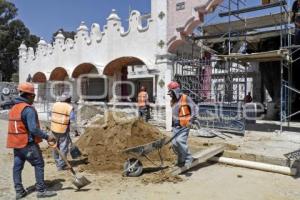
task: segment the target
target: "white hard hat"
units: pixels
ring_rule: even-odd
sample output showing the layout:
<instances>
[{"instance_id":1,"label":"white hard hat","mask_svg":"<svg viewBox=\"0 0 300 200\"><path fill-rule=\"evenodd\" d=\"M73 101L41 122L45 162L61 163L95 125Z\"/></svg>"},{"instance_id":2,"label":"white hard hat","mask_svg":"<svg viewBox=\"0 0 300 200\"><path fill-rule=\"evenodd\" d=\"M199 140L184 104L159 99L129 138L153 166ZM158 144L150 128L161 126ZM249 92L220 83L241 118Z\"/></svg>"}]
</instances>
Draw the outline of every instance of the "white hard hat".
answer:
<instances>
[{"instance_id":1,"label":"white hard hat","mask_svg":"<svg viewBox=\"0 0 300 200\"><path fill-rule=\"evenodd\" d=\"M59 101L63 102L69 100L67 99L71 99L71 95L70 92L65 92L58 98L59 100Z\"/></svg>"}]
</instances>

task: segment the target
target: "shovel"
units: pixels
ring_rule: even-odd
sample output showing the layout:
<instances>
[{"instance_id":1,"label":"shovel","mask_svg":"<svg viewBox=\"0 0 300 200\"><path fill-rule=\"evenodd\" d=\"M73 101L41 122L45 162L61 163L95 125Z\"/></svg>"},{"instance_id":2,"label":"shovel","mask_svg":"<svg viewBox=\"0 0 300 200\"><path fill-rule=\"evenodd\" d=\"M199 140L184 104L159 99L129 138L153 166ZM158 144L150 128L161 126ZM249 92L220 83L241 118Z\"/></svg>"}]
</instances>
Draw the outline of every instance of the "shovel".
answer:
<instances>
[{"instance_id":1,"label":"shovel","mask_svg":"<svg viewBox=\"0 0 300 200\"><path fill-rule=\"evenodd\" d=\"M48 142L49 146L53 148L57 151L60 156L64 161L67 165L71 172L74 178L72 182L77 188L78 189L80 189L90 184L92 182L90 181L86 178L87 177L81 176L79 177L66 158L61 152L58 148L56 143L50 142Z\"/></svg>"}]
</instances>

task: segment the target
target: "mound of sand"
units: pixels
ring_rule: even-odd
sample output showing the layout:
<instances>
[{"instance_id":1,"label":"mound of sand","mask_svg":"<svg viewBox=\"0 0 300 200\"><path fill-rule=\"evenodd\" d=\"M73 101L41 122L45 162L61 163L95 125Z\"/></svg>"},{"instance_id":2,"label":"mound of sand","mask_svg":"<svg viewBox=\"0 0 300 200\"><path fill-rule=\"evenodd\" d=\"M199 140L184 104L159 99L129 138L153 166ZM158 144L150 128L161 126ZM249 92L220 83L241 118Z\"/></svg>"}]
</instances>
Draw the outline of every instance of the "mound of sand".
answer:
<instances>
[{"instance_id":1,"label":"mound of sand","mask_svg":"<svg viewBox=\"0 0 300 200\"><path fill-rule=\"evenodd\" d=\"M122 170L124 162L126 159L133 156L122 153L122 151L128 148L137 146L149 143L164 137L156 127L137 119L126 119L126 114L107 112L104 117L98 120L89 127L76 143L79 148L88 159L88 164L83 168L93 172L109 170L111 171L118 170ZM167 147L163 147L161 153L165 161L172 161L174 157L173 152ZM159 161L159 157L156 150L149 154L150 158L155 161ZM145 159L142 160L143 164L147 163Z\"/></svg>"}]
</instances>

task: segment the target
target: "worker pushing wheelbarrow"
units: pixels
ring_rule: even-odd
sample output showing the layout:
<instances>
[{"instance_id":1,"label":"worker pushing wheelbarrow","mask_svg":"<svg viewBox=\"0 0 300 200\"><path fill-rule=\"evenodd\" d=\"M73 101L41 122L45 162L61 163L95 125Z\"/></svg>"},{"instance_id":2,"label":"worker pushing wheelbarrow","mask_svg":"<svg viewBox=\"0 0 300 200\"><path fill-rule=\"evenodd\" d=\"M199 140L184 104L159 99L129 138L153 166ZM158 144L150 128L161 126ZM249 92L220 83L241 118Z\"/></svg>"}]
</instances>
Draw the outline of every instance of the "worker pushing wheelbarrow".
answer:
<instances>
[{"instance_id":1,"label":"worker pushing wheelbarrow","mask_svg":"<svg viewBox=\"0 0 300 200\"><path fill-rule=\"evenodd\" d=\"M123 152L136 156L127 160L124 165L124 169L125 175L130 176L139 176L142 172L142 163L138 158L142 156L146 158L151 161L147 155L154 150L157 150L160 157L161 162L161 166L163 166L163 160L160 152L162 147L170 142L174 139L179 136L179 140L173 141L173 148L177 154L178 157L177 162L177 166L184 165L189 166L192 164L193 160L191 153L190 153L187 145L187 141L189 130L196 115L196 105L190 97L182 93L180 88L180 84L173 81L168 84L168 93L171 99L170 104L172 108L172 118L173 136L167 141L165 141L165 138L158 140L148 144L132 148L127 149Z\"/></svg>"}]
</instances>

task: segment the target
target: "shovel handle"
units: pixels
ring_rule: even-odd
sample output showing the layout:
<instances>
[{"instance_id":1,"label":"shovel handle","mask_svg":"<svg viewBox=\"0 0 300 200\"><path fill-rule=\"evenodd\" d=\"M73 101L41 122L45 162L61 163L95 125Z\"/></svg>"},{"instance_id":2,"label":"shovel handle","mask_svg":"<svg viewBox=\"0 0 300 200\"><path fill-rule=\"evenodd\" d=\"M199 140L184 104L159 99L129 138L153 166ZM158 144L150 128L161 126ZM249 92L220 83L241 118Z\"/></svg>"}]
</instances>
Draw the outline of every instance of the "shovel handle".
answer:
<instances>
[{"instance_id":1,"label":"shovel handle","mask_svg":"<svg viewBox=\"0 0 300 200\"><path fill-rule=\"evenodd\" d=\"M58 148L57 146L57 142L48 142L48 145L55 150L64 161L72 173L72 174L76 176L76 173L70 164L67 159Z\"/></svg>"},{"instance_id":2,"label":"shovel handle","mask_svg":"<svg viewBox=\"0 0 300 200\"><path fill-rule=\"evenodd\" d=\"M181 128L173 137L172 137L167 141L163 144L166 145L170 143L171 141L172 143L172 140L179 136L185 129L186 131L186 127Z\"/></svg>"},{"instance_id":3,"label":"shovel handle","mask_svg":"<svg viewBox=\"0 0 300 200\"><path fill-rule=\"evenodd\" d=\"M66 158L61 152L58 148L59 147L55 147L55 149L58 153L60 156L64 161L67 165L72 173L72 174L76 176L76 173L73 168L70 164Z\"/></svg>"}]
</instances>

